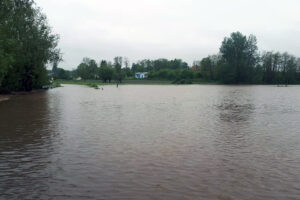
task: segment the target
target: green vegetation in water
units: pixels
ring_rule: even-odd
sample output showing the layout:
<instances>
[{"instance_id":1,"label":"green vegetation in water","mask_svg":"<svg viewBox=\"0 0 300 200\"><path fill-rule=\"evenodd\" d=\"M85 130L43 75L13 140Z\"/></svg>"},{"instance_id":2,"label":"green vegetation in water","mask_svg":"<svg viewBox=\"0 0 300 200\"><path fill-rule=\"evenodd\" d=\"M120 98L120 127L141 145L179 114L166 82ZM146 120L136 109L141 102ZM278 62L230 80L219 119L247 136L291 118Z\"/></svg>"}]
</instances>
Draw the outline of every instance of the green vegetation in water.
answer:
<instances>
[{"instance_id":1,"label":"green vegetation in water","mask_svg":"<svg viewBox=\"0 0 300 200\"><path fill-rule=\"evenodd\" d=\"M98 84L94 83L90 83L86 85L90 87L93 88L98 89Z\"/></svg>"},{"instance_id":2,"label":"green vegetation in water","mask_svg":"<svg viewBox=\"0 0 300 200\"><path fill-rule=\"evenodd\" d=\"M58 82L54 82L51 84L54 88L61 87L62 87L60 83Z\"/></svg>"},{"instance_id":3,"label":"green vegetation in water","mask_svg":"<svg viewBox=\"0 0 300 200\"><path fill-rule=\"evenodd\" d=\"M115 85L118 83L115 81L113 81L109 83L103 83L102 81L98 80L56 80L53 82L60 84L70 84L79 85L83 85L91 87L97 87L100 85ZM159 80L150 80L144 79L142 80L124 80L120 83L117 84L122 85L168 85L173 83L171 81Z\"/></svg>"},{"instance_id":4,"label":"green vegetation in water","mask_svg":"<svg viewBox=\"0 0 300 200\"><path fill-rule=\"evenodd\" d=\"M59 87L62 87L60 83L56 82L53 82L47 85L42 86L42 89L51 89Z\"/></svg>"},{"instance_id":5,"label":"green vegetation in water","mask_svg":"<svg viewBox=\"0 0 300 200\"><path fill-rule=\"evenodd\" d=\"M96 80L56 80L53 82L61 85L62 84L69 84L78 85L82 85L90 87L95 87L99 85L100 85L101 82Z\"/></svg>"}]
</instances>

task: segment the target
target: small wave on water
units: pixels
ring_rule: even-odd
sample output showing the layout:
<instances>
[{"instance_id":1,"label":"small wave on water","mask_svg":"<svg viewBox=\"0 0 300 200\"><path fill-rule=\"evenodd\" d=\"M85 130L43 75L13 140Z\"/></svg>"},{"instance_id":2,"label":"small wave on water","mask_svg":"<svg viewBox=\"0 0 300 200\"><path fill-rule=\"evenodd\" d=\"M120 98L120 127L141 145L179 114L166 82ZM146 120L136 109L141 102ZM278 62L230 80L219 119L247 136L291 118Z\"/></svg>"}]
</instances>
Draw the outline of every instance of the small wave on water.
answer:
<instances>
[{"instance_id":1,"label":"small wave on water","mask_svg":"<svg viewBox=\"0 0 300 200\"><path fill-rule=\"evenodd\" d=\"M104 93L83 87L69 85L46 92L16 98L0 103L0 199L131 199L148 200L153 199L216 199L295 200L300 198L300 124L300 102L299 87L280 88L269 86L141 86L105 86Z\"/></svg>"}]
</instances>

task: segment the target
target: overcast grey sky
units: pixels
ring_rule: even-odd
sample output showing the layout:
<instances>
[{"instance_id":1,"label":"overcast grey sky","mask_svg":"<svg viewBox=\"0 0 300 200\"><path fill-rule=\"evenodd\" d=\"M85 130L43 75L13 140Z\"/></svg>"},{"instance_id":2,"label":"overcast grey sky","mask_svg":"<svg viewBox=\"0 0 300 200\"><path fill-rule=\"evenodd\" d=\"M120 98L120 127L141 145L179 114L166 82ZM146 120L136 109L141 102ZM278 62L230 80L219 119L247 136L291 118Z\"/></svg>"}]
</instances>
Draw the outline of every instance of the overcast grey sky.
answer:
<instances>
[{"instance_id":1,"label":"overcast grey sky","mask_svg":"<svg viewBox=\"0 0 300 200\"><path fill-rule=\"evenodd\" d=\"M257 35L259 51L268 50L286 51L300 57L300 0L294 0L36 0L37 5L42 8L43 12L47 15L49 23L55 33L59 34L61 39L59 45L63 53L64 62L59 65L66 69L76 68L84 56L95 59L98 63L101 59L112 60L114 56L127 56L131 62L146 58L154 59L159 58L181 58L191 64L194 60L198 60L210 54L217 53L224 37L235 31L239 31L246 35L251 34Z\"/></svg>"}]
</instances>

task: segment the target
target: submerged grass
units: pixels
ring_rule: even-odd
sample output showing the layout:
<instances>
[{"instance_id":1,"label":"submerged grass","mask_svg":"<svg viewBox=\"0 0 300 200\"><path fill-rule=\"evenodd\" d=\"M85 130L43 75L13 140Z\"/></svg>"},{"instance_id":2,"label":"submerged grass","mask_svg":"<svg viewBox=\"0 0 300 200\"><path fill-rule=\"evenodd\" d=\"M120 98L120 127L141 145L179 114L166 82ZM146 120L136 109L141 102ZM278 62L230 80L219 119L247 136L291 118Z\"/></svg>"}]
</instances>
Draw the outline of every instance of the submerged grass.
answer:
<instances>
[{"instance_id":1,"label":"submerged grass","mask_svg":"<svg viewBox=\"0 0 300 200\"><path fill-rule=\"evenodd\" d=\"M119 85L164 85L183 84L218 84L217 82L202 80L204 79L197 79L181 80L177 81L179 82L174 81L162 80L153 80L143 79L139 80L136 79L132 80L123 80L121 84L120 82ZM114 81L105 83L99 80L56 80L55 83L60 84L67 84L84 85L89 87L96 88L100 85L115 85L118 83Z\"/></svg>"},{"instance_id":2,"label":"submerged grass","mask_svg":"<svg viewBox=\"0 0 300 200\"><path fill-rule=\"evenodd\" d=\"M52 85L54 88L58 87L62 87L60 83L58 82L53 82Z\"/></svg>"},{"instance_id":3,"label":"submerged grass","mask_svg":"<svg viewBox=\"0 0 300 200\"><path fill-rule=\"evenodd\" d=\"M100 85L115 85L118 83L114 81L113 81L110 83L104 83L98 80L60 80L56 80L55 83L64 84L70 84L83 85L91 87L96 87ZM121 84L120 82L119 85L134 84L155 85L161 85L172 84L172 82L171 81L157 80L123 80Z\"/></svg>"}]
</instances>

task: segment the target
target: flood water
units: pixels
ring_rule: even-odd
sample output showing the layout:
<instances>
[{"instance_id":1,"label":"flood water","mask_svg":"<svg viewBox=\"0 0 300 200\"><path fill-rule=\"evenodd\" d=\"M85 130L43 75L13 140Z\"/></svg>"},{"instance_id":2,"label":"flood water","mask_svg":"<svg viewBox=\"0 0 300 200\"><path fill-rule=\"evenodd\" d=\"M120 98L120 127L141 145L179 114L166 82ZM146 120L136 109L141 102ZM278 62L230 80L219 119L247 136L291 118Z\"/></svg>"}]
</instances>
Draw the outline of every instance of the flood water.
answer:
<instances>
[{"instance_id":1,"label":"flood water","mask_svg":"<svg viewBox=\"0 0 300 200\"><path fill-rule=\"evenodd\" d=\"M253 200L300 199L300 86L287 87L265 86L204 86L200 85L178 86L146 86L138 85L104 86L104 90L97 90L83 86L67 85L64 87L30 95L17 96L6 102L0 102L0 199L96 199L103 200L118 199L157 200L212 199L229 200L238 199Z\"/></svg>"}]
</instances>

